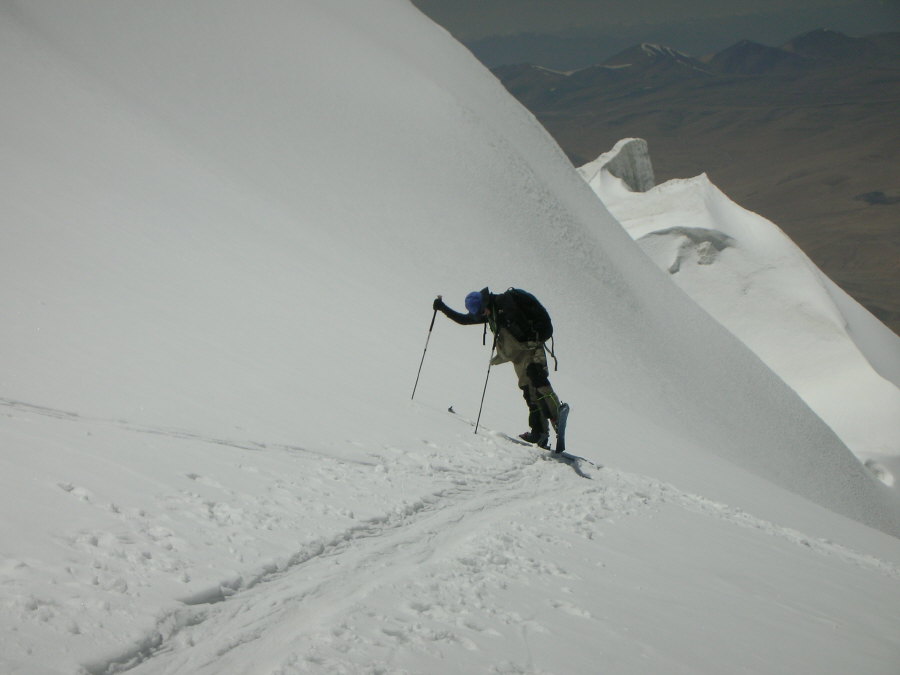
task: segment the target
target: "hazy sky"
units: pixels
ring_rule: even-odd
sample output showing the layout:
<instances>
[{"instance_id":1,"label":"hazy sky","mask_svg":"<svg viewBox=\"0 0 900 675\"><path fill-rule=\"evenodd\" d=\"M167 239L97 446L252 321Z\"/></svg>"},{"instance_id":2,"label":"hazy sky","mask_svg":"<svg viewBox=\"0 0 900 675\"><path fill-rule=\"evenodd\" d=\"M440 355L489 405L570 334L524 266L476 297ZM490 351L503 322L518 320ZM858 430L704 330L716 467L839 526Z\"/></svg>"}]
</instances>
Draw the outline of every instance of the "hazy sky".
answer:
<instances>
[{"instance_id":1,"label":"hazy sky","mask_svg":"<svg viewBox=\"0 0 900 675\"><path fill-rule=\"evenodd\" d=\"M872 26L871 31L900 31L900 0L412 0L417 6L461 40L466 41L492 35L505 35L524 32L551 33L572 29L590 29L614 30L619 27L714 20L730 17L762 17L801 13L814 21L818 16L824 25L813 25L808 28L826 27L841 30L852 33L857 30L856 25Z\"/></svg>"}]
</instances>

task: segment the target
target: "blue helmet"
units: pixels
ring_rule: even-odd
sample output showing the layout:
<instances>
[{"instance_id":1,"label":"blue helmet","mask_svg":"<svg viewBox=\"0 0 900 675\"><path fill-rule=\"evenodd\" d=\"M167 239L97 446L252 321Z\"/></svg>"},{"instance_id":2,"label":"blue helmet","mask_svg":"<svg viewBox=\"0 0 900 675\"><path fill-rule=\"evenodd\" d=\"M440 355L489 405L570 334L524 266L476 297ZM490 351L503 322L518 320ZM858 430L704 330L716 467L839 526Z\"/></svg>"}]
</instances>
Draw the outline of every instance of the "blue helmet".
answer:
<instances>
[{"instance_id":1,"label":"blue helmet","mask_svg":"<svg viewBox=\"0 0 900 675\"><path fill-rule=\"evenodd\" d=\"M465 305L469 313L476 316L482 312L484 305L484 299L481 291L473 291L466 296L465 301Z\"/></svg>"}]
</instances>

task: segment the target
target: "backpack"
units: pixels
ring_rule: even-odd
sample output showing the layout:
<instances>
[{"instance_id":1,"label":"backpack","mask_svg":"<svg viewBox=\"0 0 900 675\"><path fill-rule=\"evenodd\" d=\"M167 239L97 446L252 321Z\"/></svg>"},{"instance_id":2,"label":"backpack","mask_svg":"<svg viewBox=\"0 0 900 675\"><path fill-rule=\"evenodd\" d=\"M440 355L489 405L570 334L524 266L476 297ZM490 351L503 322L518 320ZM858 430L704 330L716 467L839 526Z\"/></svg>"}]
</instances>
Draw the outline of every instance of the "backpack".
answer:
<instances>
[{"instance_id":1,"label":"backpack","mask_svg":"<svg viewBox=\"0 0 900 675\"><path fill-rule=\"evenodd\" d=\"M505 294L515 308L517 316L513 320L517 323L523 337L530 340L535 335L540 342L545 342L553 337L553 326L548 312L532 294L520 289L510 288Z\"/></svg>"}]
</instances>

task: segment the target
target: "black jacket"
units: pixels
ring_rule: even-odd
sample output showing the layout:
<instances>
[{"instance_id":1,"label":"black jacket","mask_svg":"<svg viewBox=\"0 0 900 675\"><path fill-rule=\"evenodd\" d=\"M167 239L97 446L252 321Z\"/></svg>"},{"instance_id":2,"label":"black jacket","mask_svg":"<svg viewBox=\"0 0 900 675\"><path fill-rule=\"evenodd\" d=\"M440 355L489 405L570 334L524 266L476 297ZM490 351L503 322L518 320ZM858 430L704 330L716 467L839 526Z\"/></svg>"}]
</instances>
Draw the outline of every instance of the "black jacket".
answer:
<instances>
[{"instance_id":1,"label":"black jacket","mask_svg":"<svg viewBox=\"0 0 900 675\"><path fill-rule=\"evenodd\" d=\"M451 309L441 302L438 308L450 319L461 325L470 325L487 323L495 334L501 326L505 328L520 342L541 341L537 330L532 321L522 310L516 299L516 290L512 289L500 294L492 294L487 287L481 290L484 307L488 307L491 311L489 317L483 314L475 315L457 312Z\"/></svg>"}]
</instances>

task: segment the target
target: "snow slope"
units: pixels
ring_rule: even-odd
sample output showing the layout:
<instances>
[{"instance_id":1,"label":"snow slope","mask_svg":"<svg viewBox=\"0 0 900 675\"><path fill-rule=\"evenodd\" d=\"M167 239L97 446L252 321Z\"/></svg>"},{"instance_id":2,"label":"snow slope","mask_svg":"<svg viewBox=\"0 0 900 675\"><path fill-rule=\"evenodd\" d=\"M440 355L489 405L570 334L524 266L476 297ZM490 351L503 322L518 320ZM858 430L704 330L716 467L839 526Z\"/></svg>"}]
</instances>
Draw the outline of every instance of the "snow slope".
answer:
<instances>
[{"instance_id":1,"label":"snow slope","mask_svg":"<svg viewBox=\"0 0 900 675\"><path fill-rule=\"evenodd\" d=\"M0 107L2 262L0 266L0 579L0 663L5 672L291 673L296 672L592 672L598 662L617 672L720 672L738 661L752 672L776 672L812 662L822 672L891 672L900 648L896 634L900 551L897 501L783 382L660 273L603 207L543 130L460 45L402 0L138 2L30 0L0 4L4 105ZM573 408L569 439L591 479L488 431L478 435L447 407L474 418L489 356L478 333L440 319L432 333L415 403L409 399L437 292L451 302L484 285L533 289L553 312L561 369L553 381ZM483 421L491 428L515 433L524 423L523 405L508 367L491 374Z\"/></svg>"},{"instance_id":2,"label":"snow slope","mask_svg":"<svg viewBox=\"0 0 900 675\"><path fill-rule=\"evenodd\" d=\"M670 181L654 188L647 145L639 139L624 139L612 150L579 170L604 203L661 269L667 270L674 282L737 336L792 387L866 465L887 484L900 488L895 478L900 467L900 339L826 277L775 224L734 204L703 175L691 179Z\"/></svg>"}]
</instances>

